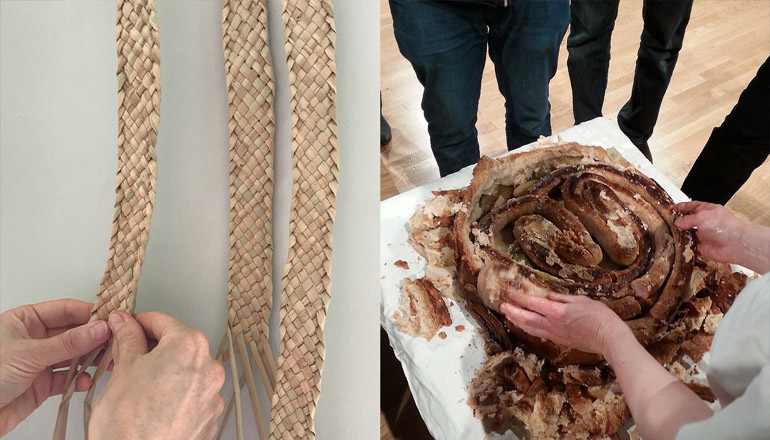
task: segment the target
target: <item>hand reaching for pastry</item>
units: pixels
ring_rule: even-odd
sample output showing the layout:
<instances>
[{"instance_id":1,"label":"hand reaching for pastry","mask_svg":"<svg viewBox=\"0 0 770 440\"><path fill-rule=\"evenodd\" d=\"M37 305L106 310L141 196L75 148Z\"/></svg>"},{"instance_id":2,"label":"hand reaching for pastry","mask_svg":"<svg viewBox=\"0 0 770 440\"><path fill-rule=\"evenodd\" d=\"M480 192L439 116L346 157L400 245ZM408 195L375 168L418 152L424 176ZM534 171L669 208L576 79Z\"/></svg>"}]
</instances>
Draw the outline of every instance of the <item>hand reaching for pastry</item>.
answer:
<instances>
[{"instance_id":1,"label":"hand reaching for pastry","mask_svg":"<svg viewBox=\"0 0 770 440\"><path fill-rule=\"evenodd\" d=\"M171 316L158 312L140 313L132 317L121 310L110 315L109 321L114 337L114 369L111 378L95 402L89 429L90 436L100 439L120 439L153 438L168 440L211 439L216 434L217 420L225 407L220 391L226 377L222 364L211 357L207 339L201 332L186 326ZM157 346L148 352L148 337L158 341Z\"/></svg>"},{"instance_id":2,"label":"hand reaching for pastry","mask_svg":"<svg viewBox=\"0 0 770 440\"><path fill-rule=\"evenodd\" d=\"M695 234L697 241L697 251L699 255L716 261L739 264L760 273L764 273L770 271L770 228L762 226L745 223L736 218L728 209L721 205L704 202L692 201L677 204L677 208L685 215L676 219L676 225L682 229L695 229Z\"/></svg>"},{"instance_id":3,"label":"hand reaching for pastry","mask_svg":"<svg viewBox=\"0 0 770 440\"><path fill-rule=\"evenodd\" d=\"M67 370L54 371L55 368L68 367L72 359L88 353L100 346L109 338L110 330L104 321L89 322L92 304L72 299L63 299L18 307L0 314L0 437L6 434L51 396L62 393ZM77 381L77 391L89 389L92 380L88 374L82 374Z\"/></svg>"},{"instance_id":4,"label":"hand reaching for pastry","mask_svg":"<svg viewBox=\"0 0 770 440\"><path fill-rule=\"evenodd\" d=\"M507 295L508 303L502 303L500 308L507 318L527 333L573 348L588 352L601 353L613 369L641 435L645 438L673 439L682 425L710 417L711 411L698 396L660 365L636 339L631 330L617 315L601 302L585 297L548 293L545 298L512 292Z\"/></svg>"},{"instance_id":5,"label":"hand reaching for pastry","mask_svg":"<svg viewBox=\"0 0 770 440\"><path fill-rule=\"evenodd\" d=\"M545 298L514 293L508 296L508 303L502 303L500 309L510 321L529 334L550 340L558 344L586 352L604 354L609 339L615 330L628 327L615 313L602 303L583 296L566 295L550 292Z\"/></svg>"}]
</instances>

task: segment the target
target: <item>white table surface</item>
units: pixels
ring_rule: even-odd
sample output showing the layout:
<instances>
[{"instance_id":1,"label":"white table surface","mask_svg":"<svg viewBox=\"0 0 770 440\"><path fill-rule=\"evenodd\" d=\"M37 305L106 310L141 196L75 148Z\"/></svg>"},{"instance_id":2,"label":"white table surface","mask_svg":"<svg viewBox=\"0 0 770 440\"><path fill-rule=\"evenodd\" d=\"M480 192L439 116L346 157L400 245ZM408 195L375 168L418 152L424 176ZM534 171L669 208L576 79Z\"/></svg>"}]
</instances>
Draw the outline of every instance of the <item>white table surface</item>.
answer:
<instances>
[{"instance_id":1,"label":"white table surface","mask_svg":"<svg viewBox=\"0 0 770 440\"><path fill-rule=\"evenodd\" d=\"M429 342L422 338L414 338L396 329L393 316L398 307L402 281L406 277L419 278L425 275L425 262L407 241L409 230L408 221L418 207L433 198L431 191L453 189L465 186L471 181L473 165L456 173L380 202L380 249L381 293L380 322L387 333L395 355L401 362L416 404L428 429L437 440L452 440L460 438L471 440L489 438L517 438L511 431L502 436L486 433L480 420L474 417L471 408L467 405L468 393L467 388L474 376L474 371L480 369L485 359L483 340L478 325L459 304L447 300L452 320L451 326L442 329L447 335L446 339L435 337ZM676 202L688 200L684 194L647 161L620 130L615 122L606 118L597 118L566 130L553 136L554 142L559 135L566 142L572 141L609 148L614 147L627 160L649 177L655 179ZM408 270L395 267L392 263L401 259L408 263ZM516 151L532 150L532 144ZM465 326L463 331L456 331L457 325ZM704 372L705 362L697 365Z\"/></svg>"},{"instance_id":2,"label":"white table surface","mask_svg":"<svg viewBox=\"0 0 770 440\"><path fill-rule=\"evenodd\" d=\"M114 201L117 127L115 23L115 1L4 1L0 1L0 288L0 311L24 304L68 297L92 301L105 267ZM215 350L224 332L229 244L229 208L227 103L221 33L221 0L156 0L160 34L162 100L158 144L159 179L150 240L138 290L137 311L158 310L172 314L205 332ZM315 422L318 439L365 439L379 436L379 357L376 280L378 276L376 253L361 259L360 249L376 249L379 193L377 144L379 95L379 0L335 0L340 176L335 228L331 302L326 323L326 360ZM274 279L279 280L287 252L290 173L288 82L279 0L267 0L277 84L276 175L274 240L276 249ZM51 398L5 438L14 440L51 438L59 398ZM69 438L82 438L82 396L75 397L70 409ZM270 321L272 350L277 354L277 306ZM255 423L245 416L247 438L257 438ZM233 391L229 382L222 392L227 400ZM234 438L232 419L224 438ZM243 414L251 414L246 393ZM263 395L261 407L268 407Z\"/></svg>"}]
</instances>

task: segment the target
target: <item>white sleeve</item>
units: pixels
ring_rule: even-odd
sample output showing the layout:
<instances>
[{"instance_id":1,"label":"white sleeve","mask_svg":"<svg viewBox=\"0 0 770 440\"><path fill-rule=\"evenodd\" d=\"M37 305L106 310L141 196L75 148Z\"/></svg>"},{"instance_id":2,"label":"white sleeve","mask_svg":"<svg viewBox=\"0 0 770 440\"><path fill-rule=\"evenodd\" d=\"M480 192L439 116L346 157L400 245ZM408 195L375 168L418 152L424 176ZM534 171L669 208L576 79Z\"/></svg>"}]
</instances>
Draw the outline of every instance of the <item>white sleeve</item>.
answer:
<instances>
[{"instance_id":1,"label":"white sleeve","mask_svg":"<svg viewBox=\"0 0 770 440\"><path fill-rule=\"evenodd\" d=\"M753 379L743 395L737 398L727 406L716 412L708 419L684 425L677 433L676 440L716 439L714 440L729 439L743 440L758 439L767 440L770 436L770 365L765 365L757 376Z\"/></svg>"}]
</instances>

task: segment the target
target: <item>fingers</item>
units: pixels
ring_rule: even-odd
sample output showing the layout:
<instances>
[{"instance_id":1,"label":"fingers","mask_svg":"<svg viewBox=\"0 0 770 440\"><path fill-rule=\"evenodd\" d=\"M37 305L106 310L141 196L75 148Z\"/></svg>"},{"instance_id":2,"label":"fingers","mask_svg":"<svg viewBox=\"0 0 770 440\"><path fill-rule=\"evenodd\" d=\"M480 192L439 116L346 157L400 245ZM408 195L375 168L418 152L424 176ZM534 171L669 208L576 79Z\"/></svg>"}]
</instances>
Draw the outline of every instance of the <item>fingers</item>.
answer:
<instances>
[{"instance_id":1,"label":"fingers","mask_svg":"<svg viewBox=\"0 0 770 440\"><path fill-rule=\"evenodd\" d=\"M530 335L550 339L550 338L546 329L550 326L547 318L534 312L520 308L508 303L502 303L500 309L510 321Z\"/></svg>"},{"instance_id":2,"label":"fingers","mask_svg":"<svg viewBox=\"0 0 770 440\"><path fill-rule=\"evenodd\" d=\"M29 341L29 346L32 352L30 356L37 364L40 369L84 355L101 346L108 339L110 331L105 321L94 321L66 331L50 338Z\"/></svg>"},{"instance_id":3,"label":"fingers","mask_svg":"<svg viewBox=\"0 0 770 440\"><path fill-rule=\"evenodd\" d=\"M60 327L83 324L89 321L94 304L74 299L62 299L30 305L40 320L47 328Z\"/></svg>"},{"instance_id":4,"label":"fingers","mask_svg":"<svg viewBox=\"0 0 770 440\"><path fill-rule=\"evenodd\" d=\"M159 312L136 313L135 318L143 328L148 337L152 338L160 342L164 336L174 332L187 329L188 327L180 321L172 316Z\"/></svg>"},{"instance_id":5,"label":"fingers","mask_svg":"<svg viewBox=\"0 0 770 440\"><path fill-rule=\"evenodd\" d=\"M546 298L538 297L530 295L518 294L512 294L507 297L511 303L521 308L536 312L541 315L552 317L560 318L563 313L564 303L550 300Z\"/></svg>"},{"instance_id":6,"label":"fingers","mask_svg":"<svg viewBox=\"0 0 770 440\"><path fill-rule=\"evenodd\" d=\"M578 295L566 295L554 292L549 292L546 298L549 300L564 303L572 303L582 301L585 297Z\"/></svg>"},{"instance_id":7,"label":"fingers","mask_svg":"<svg viewBox=\"0 0 770 440\"><path fill-rule=\"evenodd\" d=\"M682 217L677 217L675 220L675 225L683 230L688 230L698 226L703 220L699 214L700 213L692 213L694 214L689 214Z\"/></svg>"},{"instance_id":8,"label":"fingers","mask_svg":"<svg viewBox=\"0 0 770 440\"><path fill-rule=\"evenodd\" d=\"M527 325L527 326L540 328L545 327L548 323L547 318L539 314L529 310L524 309L508 303L501 303L501 310L507 318L516 324Z\"/></svg>"},{"instance_id":9,"label":"fingers","mask_svg":"<svg viewBox=\"0 0 770 440\"><path fill-rule=\"evenodd\" d=\"M675 224L682 230L692 229L700 224L705 220L704 216L709 216L708 212L713 212L714 208L717 208L721 206L705 202L696 201L677 203L677 207L684 215L675 219Z\"/></svg>"},{"instance_id":10,"label":"fingers","mask_svg":"<svg viewBox=\"0 0 770 440\"><path fill-rule=\"evenodd\" d=\"M681 212L685 214L689 214L700 210L712 204L706 202L696 201L690 201L688 202L679 202L676 206Z\"/></svg>"},{"instance_id":11,"label":"fingers","mask_svg":"<svg viewBox=\"0 0 770 440\"><path fill-rule=\"evenodd\" d=\"M68 371L64 370L62 371L56 371L52 373L48 397L61 394L63 393ZM84 372L76 379L76 391L85 391L89 389L93 380L88 372Z\"/></svg>"},{"instance_id":12,"label":"fingers","mask_svg":"<svg viewBox=\"0 0 770 440\"><path fill-rule=\"evenodd\" d=\"M148 352L148 348L147 341L144 330L138 321L124 311L116 311L109 315L109 324L114 336L113 352L115 365L128 364L132 363L138 357Z\"/></svg>"}]
</instances>

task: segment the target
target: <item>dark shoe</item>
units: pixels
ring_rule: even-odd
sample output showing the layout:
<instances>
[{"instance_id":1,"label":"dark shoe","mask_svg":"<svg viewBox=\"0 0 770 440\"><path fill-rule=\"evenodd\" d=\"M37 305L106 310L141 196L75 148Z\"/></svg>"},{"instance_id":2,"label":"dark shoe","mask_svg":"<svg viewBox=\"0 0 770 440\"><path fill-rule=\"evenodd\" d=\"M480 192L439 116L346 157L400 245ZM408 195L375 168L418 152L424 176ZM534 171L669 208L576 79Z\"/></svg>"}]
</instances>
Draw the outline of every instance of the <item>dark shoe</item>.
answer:
<instances>
[{"instance_id":1,"label":"dark shoe","mask_svg":"<svg viewBox=\"0 0 770 440\"><path fill-rule=\"evenodd\" d=\"M386 146L391 141L392 137L391 130L390 126L383 116L381 114L381 138L380 136L381 147Z\"/></svg>"},{"instance_id":2,"label":"dark shoe","mask_svg":"<svg viewBox=\"0 0 770 440\"><path fill-rule=\"evenodd\" d=\"M650 162L652 164L653 160L651 152L647 141L646 141L641 144L634 144Z\"/></svg>"}]
</instances>

